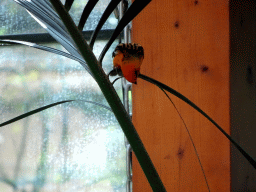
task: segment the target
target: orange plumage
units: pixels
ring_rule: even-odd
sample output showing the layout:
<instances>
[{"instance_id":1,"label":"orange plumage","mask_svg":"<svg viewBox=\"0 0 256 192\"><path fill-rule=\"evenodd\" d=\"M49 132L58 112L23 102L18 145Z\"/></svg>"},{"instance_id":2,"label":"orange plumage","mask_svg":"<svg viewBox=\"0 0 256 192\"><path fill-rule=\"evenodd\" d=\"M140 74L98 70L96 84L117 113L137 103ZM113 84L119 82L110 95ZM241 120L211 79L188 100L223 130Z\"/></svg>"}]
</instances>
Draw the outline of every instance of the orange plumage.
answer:
<instances>
[{"instance_id":1,"label":"orange plumage","mask_svg":"<svg viewBox=\"0 0 256 192\"><path fill-rule=\"evenodd\" d=\"M121 69L122 73L122 74L129 82L137 84L137 78L140 72L140 67L144 58L144 50L142 46L138 44L132 43L130 43L126 44L122 43L118 45L113 53L113 63L114 67L117 71Z\"/></svg>"}]
</instances>

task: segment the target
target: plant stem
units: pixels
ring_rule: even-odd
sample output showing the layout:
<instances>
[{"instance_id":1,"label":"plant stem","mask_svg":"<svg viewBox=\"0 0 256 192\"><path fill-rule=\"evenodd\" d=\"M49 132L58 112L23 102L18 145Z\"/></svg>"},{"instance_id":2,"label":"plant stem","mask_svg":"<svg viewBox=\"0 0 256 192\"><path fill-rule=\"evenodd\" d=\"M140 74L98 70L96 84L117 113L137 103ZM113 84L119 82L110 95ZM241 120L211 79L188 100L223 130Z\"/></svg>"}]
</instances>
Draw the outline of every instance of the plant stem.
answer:
<instances>
[{"instance_id":1,"label":"plant stem","mask_svg":"<svg viewBox=\"0 0 256 192\"><path fill-rule=\"evenodd\" d=\"M116 92L100 65L95 56L86 42L82 36L81 32L78 29L69 15L66 11L63 6L59 0L49 0L62 20L70 34L82 56L87 63L91 71L101 90L113 111L119 123L137 158L150 184L153 191L160 192L165 192L166 190L144 146L132 122L121 101Z\"/></svg>"}]
</instances>

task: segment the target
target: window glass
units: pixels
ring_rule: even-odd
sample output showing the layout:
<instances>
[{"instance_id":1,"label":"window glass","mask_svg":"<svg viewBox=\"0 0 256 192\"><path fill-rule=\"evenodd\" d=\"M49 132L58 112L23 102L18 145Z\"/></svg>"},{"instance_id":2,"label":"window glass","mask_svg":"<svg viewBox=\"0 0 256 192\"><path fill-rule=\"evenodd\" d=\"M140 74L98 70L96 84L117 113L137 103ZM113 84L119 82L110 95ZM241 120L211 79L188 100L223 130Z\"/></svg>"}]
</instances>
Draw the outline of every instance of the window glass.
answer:
<instances>
[{"instance_id":1,"label":"window glass","mask_svg":"<svg viewBox=\"0 0 256 192\"><path fill-rule=\"evenodd\" d=\"M0 115L1 123L24 113L52 103L71 99L76 101L56 106L14 123L0 128L0 191L10 192L17 191L29 192L40 191L111 191L125 191L126 175L126 160L124 136L122 131L112 112L101 107L84 101L92 101L108 106L106 101L97 84L94 80L79 63L61 56L24 46L12 45L0 46ZM46 32L41 26L37 24L25 10L13 1L4 0L0 2L0 35L26 34L33 33L33 34ZM85 31L94 29L104 9L109 1L100 1L87 21ZM76 0L70 12L77 24L80 17L75 17L75 13L80 16L83 10L83 6L88 2ZM103 61L103 68L107 72L112 69L112 61L111 54L117 44L115 41ZM107 42L99 39L95 44L94 51L97 58ZM117 21L112 14L103 29L113 29ZM115 88L121 99L122 93L120 81L115 83ZM66 51L57 43L49 43L44 45ZM111 81L115 80L111 76Z\"/></svg>"},{"instance_id":2,"label":"window glass","mask_svg":"<svg viewBox=\"0 0 256 192\"><path fill-rule=\"evenodd\" d=\"M0 91L1 95L0 102L0 113L1 123L28 111L56 102L69 99L80 100L80 101L59 105L9 125L0 128L0 187L1 191L9 192L17 190L22 191L77 191L125 191L126 172L125 165L125 151L124 136L112 112L82 100L93 101L109 106L95 81L78 62L56 55L28 47L10 45L12 46L0 46ZM112 66L111 51L109 51L103 63L106 71L110 70ZM96 52L100 52L107 41L97 41L95 47ZM121 98L120 81L114 84L116 89ZM49 46L61 49L61 45L55 44ZM116 41L110 50L114 49L117 43Z\"/></svg>"},{"instance_id":3,"label":"window glass","mask_svg":"<svg viewBox=\"0 0 256 192\"><path fill-rule=\"evenodd\" d=\"M7 0L1 0L0 5L0 35L26 34L33 33L46 33L46 30L41 27L28 13L25 9L13 1ZM107 5L110 0L105 0L103 1L99 1L90 15L85 25L84 30L94 30L101 16ZM75 0L71 8L70 13L76 24L78 24L83 10L85 6L88 1L86 0ZM115 18L114 14L112 14L107 21L103 27L103 29L112 29L116 26L117 22Z\"/></svg>"}]
</instances>

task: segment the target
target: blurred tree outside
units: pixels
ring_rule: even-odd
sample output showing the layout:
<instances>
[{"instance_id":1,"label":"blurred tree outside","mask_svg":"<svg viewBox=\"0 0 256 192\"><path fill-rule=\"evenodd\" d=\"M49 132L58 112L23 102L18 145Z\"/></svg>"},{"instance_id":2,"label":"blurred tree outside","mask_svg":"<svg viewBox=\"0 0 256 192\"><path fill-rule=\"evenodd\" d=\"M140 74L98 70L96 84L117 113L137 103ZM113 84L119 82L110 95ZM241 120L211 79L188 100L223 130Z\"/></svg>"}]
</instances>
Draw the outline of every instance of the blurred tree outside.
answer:
<instances>
[{"instance_id":1,"label":"blurred tree outside","mask_svg":"<svg viewBox=\"0 0 256 192\"><path fill-rule=\"evenodd\" d=\"M126 173L124 136L112 112L97 106L80 101L60 105L1 128L0 133L0 189L7 192L12 191L21 191L25 192L38 191L125 191ZM103 104L108 105L95 81L78 62L46 52L23 46L2 45L0 55L0 104L1 122L6 121L23 113L54 102L70 99L94 101ZM0 21L0 35L7 35L33 33L45 33L45 30L34 21L27 12L13 1L1 0L0 13L4 19ZM100 1L87 22L85 30L93 30L103 11L109 1ZM112 67L111 53L118 42L115 42L103 61L103 67L106 72L110 71ZM85 4L86 2L77 1L71 9L71 15L74 17L83 11L81 3ZM107 42L98 39L94 49L97 57ZM111 29L117 24L113 14L103 29ZM58 43L49 43L44 45L64 50ZM122 93L120 83L114 83L118 93L122 98Z\"/></svg>"}]
</instances>

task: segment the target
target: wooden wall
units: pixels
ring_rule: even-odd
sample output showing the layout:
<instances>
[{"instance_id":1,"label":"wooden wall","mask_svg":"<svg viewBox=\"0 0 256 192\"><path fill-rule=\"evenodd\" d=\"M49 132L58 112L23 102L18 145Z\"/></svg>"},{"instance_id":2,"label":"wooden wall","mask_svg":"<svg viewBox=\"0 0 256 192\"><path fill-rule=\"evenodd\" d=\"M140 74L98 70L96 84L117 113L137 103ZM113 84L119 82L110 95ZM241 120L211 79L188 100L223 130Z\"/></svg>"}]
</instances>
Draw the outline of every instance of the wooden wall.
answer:
<instances>
[{"instance_id":1,"label":"wooden wall","mask_svg":"<svg viewBox=\"0 0 256 192\"><path fill-rule=\"evenodd\" d=\"M141 68L141 73L160 81L180 92L201 108L229 133L230 129L230 80L230 56L229 47L230 43L229 32L229 0L153 0L133 22L132 41L143 45L145 52L145 58ZM199 163L192 144L186 131L184 124L172 105L163 92L153 85L139 79L138 84L133 86L133 121L168 192L208 191ZM210 188L212 192L230 191L230 145L227 139L208 121L201 115L186 104L175 97L171 97L185 121L199 154ZM152 191L136 159L133 162L133 192Z\"/></svg>"}]
</instances>

